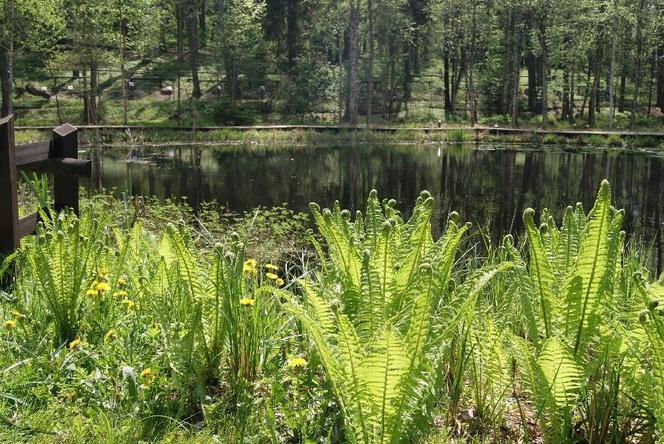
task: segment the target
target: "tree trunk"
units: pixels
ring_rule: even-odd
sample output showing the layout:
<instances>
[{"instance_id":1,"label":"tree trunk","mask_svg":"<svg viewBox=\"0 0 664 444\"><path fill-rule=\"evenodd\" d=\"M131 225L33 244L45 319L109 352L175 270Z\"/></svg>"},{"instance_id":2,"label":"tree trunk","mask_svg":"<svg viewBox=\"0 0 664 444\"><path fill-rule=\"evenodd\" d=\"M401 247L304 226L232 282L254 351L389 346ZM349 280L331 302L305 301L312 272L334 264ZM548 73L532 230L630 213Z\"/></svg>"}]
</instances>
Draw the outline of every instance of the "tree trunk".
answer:
<instances>
[{"instance_id":1,"label":"tree trunk","mask_svg":"<svg viewBox=\"0 0 664 444\"><path fill-rule=\"evenodd\" d=\"M641 69L643 44L642 31L642 19L644 4L644 0L640 0L640 5L637 13L636 28L636 44L637 42L636 55L635 80L635 85L630 118L630 128L634 127L636 120L636 114L638 106L639 96L639 92L641 84Z\"/></svg>"},{"instance_id":2,"label":"tree trunk","mask_svg":"<svg viewBox=\"0 0 664 444\"><path fill-rule=\"evenodd\" d=\"M286 18L287 22L287 50L288 68L290 72L295 66L298 55L298 21L297 23L298 9L297 0L287 0L287 14Z\"/></svg>"},{"instance_id":3,"label":"tree trunk","mask_svg":"<svg viewBox=\"0 0 664 444\"><path fill-rule=\"evenodd\" d=\"M450 99L450 88L449 65L449 55L447 50L445 50L444 57L444 74L443 72L444 81L443 79L444 84L443 89L444 87L443 95L444 93L444 106L446 117L446 121L453 112Z\"/></svg>"},{"instance_id":4,"label":"tree trunk","mask_svg":"<svg viewBox=\"0 0 664 444\"><path fill-rule=\"evenodd\" d=\"M349 42L348 65L348 91L347 116L347 121L353 126L357 125L358 109L358 44L359 12L359 4L355 0L351 0L349 7L349 25L348 30Z\"/></svg>"},{"instance_id":5,"label":"tree trunk","mask_svg":"<svg viewBox=\"0 0 664 444\"><path fill-rule=\"evenodd\" d=\"M536 113L537 103L537 91L538 81L536 57L532 51L529 51L526 56L526 64L528 76L528 111L532 113Z\"/></svg>"},{"instance_id":6,"label":"tree trunk","mask_svg":"<svg viewBox=\"0 0 664 444\"><path fill-rule=\"evenodd\" d=\"M625 108L626 85L626 74L624 65L623 65L620 82L620 88L618 104L618 112L624 112Z\"/></svg>"},{"instance_id":7,"label":"tree trunk","mask_svg":"<svg viewBox=\"0 0 664 444\"><path fill-rule=\"evenodd\" d=\"M566 64L563 70L563 81L562 104L562 111L561 120L569 119L570 109L570 81L569 70Z\"/></svg>"},{"instance_id":8,"label":"tree trunk","mask_svg":"<svg viewBox=\"0 0 664 444\"><path fill-rule=\"evenodd\" d=\"M518 126L518 103L519 95L520 73L521 67L520 63L521 59L520 46L520 36L515 26L518 24L520 19L518 5L513 12L514 15L513 20L513 33L514 31L513 39L512 76L512 89L511 96L512 102L511 106L512 116L512 126Z\"/></svg>"},{"instance_id":9,"label":"tree trunk","mask_svg":"<svg viewBox=\"0 0 664 444\"><path fill-rule=\"evenodd\" d=\"M199 21L199 47L203 49L206 45L206 4L205 0L200 0Z\"/></svg>"},{"instance_id":10,"label":"tree trunk","mask_svg":"<svg viewBox=\"0 0 664 444\"><path fill-rule=\"evenodd\" d=\"M2 98L2 101L0 109L0 117L5 117L13 112L12 84L13 68L13 41L6 45L0 43L0 86Z\"/></svg>"},{"instance_id":11,"label":"tree trunk","mask_svg":"<svg viewBox=\"0 0 664 444\"><path fill-rule=\"evenodd\" d=\"M200 98L202 94L200 87L200 83L198 75L198 48L197 23L195 11L195 6L193 0L190 0L189 9L186 15L189 52L190 66L191 66L193 90L192 94L194 98Z\"/></svg>"},{"instance_id":12,"label":"tree trunk","mask_svg":"<svg viewBox=\"0 0 664 444\"><path fill-rule=\"evenodd\" d=\"M548 125L548 49L546 39L546 15L545 15L540 19L539 28L539 37L542 54L541 55L541 68L542 90L542 109L541 107L542 125L543 129L547 129Z\"/></svg>"},{"instance_id":13,"label":"tree trunk","mask_svg":"<svg viewBox=\"0 0 664 444\"><path fill-rule=\"evenodd\" d=\"M368 71L367 107L367 114L366 119L367 127L371 126L373 94L373 76L374 54L374 25L373 2L372 0L368 0L367 9L368 7L368 30L369 48Z\"/></svg>"},{"instance_id":14,"label":"tree trunk","mask_svg":"<svg viewBox=\"0 0 664 444\"><path fill-rule=\"evenodd\" d=\"M660 111L664 111L664 63L660 62L659 58L664 54L664 46L662 46L657 49L656 60L656 99L656 106L660 108Z\"/></svg>"},{"instance_id":15,"label":"tree trunk","mask_svg":"<svg viewBox=\"0 0 664 444\"><path fill-rule=\"evenodd\" d=\"M90 118L92 119L91 123L96 126L99 122L99 109L98 105L99 97L99 66L95 59L90 66Z\"/></svg>"},{"instance_id":16,"label":"tree trunk","mask_svg":"<svg viewBox=\"0 0 664 444\"><path fill-rule=\"evenodd\" d=\"M612 31L611 29L612 37L611 58L610 65L608 82L609 104L609 114L608 119L609 125L609 129L613 129L614 121L614 116L615 112L614 107L614 78L615 66L616 42L615 15L613 16L612 23ZM616 0L614 0L614 9L616 5Z\"/></svg>"},{"instance_id":17,"label":"tree trunk","mask_svg":"<svg viewBox=\"0 0 664 444\"><path fill-rule=\"evenodd\" d=\"M128 91L127 84L128 80L126 74L126 51L123 45L121 49L121 73L122 83L123 105L123 124L126 125L128 124Z\"/></svg>"},{"instance_id":18,"label":"tree trunk","mask_svg":"<svg viewBox=\"0 0 664 444\"><path fill-rule=\"evenodd\" d=\"M177 52L177 56L178 60L182 59L184 52L184 48L182 34L183 36L184 12L184 7L182 3L182 0L178 0L176 6L176 19L177 25L176 30Z\"/></svg>"},{"instance_id":19,"label":"tree trunk","mask_svg":"<svg viewBox=\"0 0 664 444\"><path fill-rule=\"evenodd\" d=\"M602 53L601 43L597 42L596 56L595 61L595 69L593 85L590 97L588 111L588 126L595 126L595 116L598 104L598 100L597 100L599 89L599 84L601 75Z\"/></svg>"}]
</instances>

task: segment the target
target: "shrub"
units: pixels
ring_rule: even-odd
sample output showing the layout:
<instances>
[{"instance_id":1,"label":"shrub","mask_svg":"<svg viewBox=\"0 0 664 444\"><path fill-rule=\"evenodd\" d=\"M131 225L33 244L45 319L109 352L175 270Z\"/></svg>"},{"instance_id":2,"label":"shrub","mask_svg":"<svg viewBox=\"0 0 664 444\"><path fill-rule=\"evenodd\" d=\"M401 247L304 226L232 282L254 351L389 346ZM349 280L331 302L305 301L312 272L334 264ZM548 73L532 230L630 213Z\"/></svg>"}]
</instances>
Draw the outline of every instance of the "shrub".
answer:
<instances>
[{"instance_id":1,"label":"shrub","mask_svg":"<svg viewBox=\"0 0 664 444\"><path fill-rule=\"evenodd\" d=\"M257 120L257 113L254 108L243 104L236 104L234 106L229 98L223 98L216 102L213 107L212 114L212 118L216 123L226 125L249 125L254 124Z\"/></svg>"}]
</instances>

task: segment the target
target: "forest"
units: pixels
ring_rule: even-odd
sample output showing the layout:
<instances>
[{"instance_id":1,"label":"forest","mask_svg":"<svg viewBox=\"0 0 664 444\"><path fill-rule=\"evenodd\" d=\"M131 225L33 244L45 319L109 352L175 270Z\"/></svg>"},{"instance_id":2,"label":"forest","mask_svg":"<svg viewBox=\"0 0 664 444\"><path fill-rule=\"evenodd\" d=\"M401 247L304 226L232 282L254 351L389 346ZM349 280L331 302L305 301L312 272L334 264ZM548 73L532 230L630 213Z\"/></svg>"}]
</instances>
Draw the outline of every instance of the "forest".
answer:
<instances>
[{"instance_id":1,"label":"forest","mask_svg":"<svg viewBox=\"0 0 664 444\"><path fill-rule=\"evenodd\" d=\"M265 0L1 0L0 5L0 84L2 88L2 116L14 112L25 125L71 122L96 124L163 123L224 125L298 122L427 125L453 123L623 129L661 127L664 104L664 3L660 0L351 0L345 1Z\"/></svg>"}]
</instances>

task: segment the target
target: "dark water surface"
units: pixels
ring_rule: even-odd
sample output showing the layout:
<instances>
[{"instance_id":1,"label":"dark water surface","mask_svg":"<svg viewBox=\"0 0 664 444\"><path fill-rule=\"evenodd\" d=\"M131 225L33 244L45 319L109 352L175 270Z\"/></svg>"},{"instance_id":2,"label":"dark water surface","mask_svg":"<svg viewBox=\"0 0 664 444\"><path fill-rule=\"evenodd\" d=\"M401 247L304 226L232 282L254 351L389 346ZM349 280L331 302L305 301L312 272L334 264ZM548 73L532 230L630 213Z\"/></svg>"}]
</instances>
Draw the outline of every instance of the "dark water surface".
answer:
<instances>
[{"instance_id":1,"label":"dark water surface","mask_svg":"<svg viewBox=\"0 0 664 444\"><path fill-rule=\"evenodd\" d=\"M519 234L522 227L521 214L529 205L539 211L546 206L559 215L565 207L580 201L589 211L602 178L611 182L614 205L626 211L624 228L632 238L652 249L651 265L662 269L660 232L664 226L662 211L664 201L663 158L641 153L613 152L574 153L559 149L504 149L497 145L484 145L471 145L302 147L246 146L224 146L182 147L96 150L89 153L95 165L91 186L165 198L185 196L194 208L202 201L216 200L232 211L242 211L261 206L272 206L286 203L294 210L307 211L308 202L315 201L325 208L338 199L344 208L352 210L361 209L370 190L376 187L380 196L396 199L406 215L421 190L428 189L437 201L433 225L438 229L450 210L457 210L463 218L487 230L494 240L509 232Z\"/></svg>"}]
</instances>

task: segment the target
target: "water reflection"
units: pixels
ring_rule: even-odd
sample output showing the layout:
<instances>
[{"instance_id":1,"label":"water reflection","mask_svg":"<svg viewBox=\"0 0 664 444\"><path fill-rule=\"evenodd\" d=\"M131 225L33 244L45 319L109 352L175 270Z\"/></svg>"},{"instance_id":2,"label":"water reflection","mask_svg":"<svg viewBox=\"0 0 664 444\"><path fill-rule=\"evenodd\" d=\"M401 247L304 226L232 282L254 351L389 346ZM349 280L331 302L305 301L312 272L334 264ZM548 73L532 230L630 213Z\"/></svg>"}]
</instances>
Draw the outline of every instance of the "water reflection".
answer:
<instances>
[{"instance_id":1,"label":"water reflection","mask_svg":"<svg viewBox=\"0 0 664 444\"><path fill-rule=\"evenodd\" d=\"M601 180L606 177L611 182L615 205L625 209L625 229L636 239L654 248L653 266L662 269L661 237L664 184L660 180L663 160L653 156L620 152L574 153L561 150L505 150L493 145L469 146L454 145L434 146L362 146L339 147L280 147L264 146L172 147L134 151L109 149L89 153L94 162L94 176L89 186L111 188L138 194L171 197L185 196L195 208L200 202L214 199L235 211L286 203L295 210L307 211L307 204L313 200L326 207L338 198L346 209L361 209L369 190L376 188L381 196L395 198L406 214L422 188L429 190L437 201L433 224L438 228L450 210L457 210L462 217L486 229L494 239L507 232L519 233L522 227L521 214L526 207L549 208L559 215L566 206L580 201L589 209Z\"/></svg>"}]
</instances>

